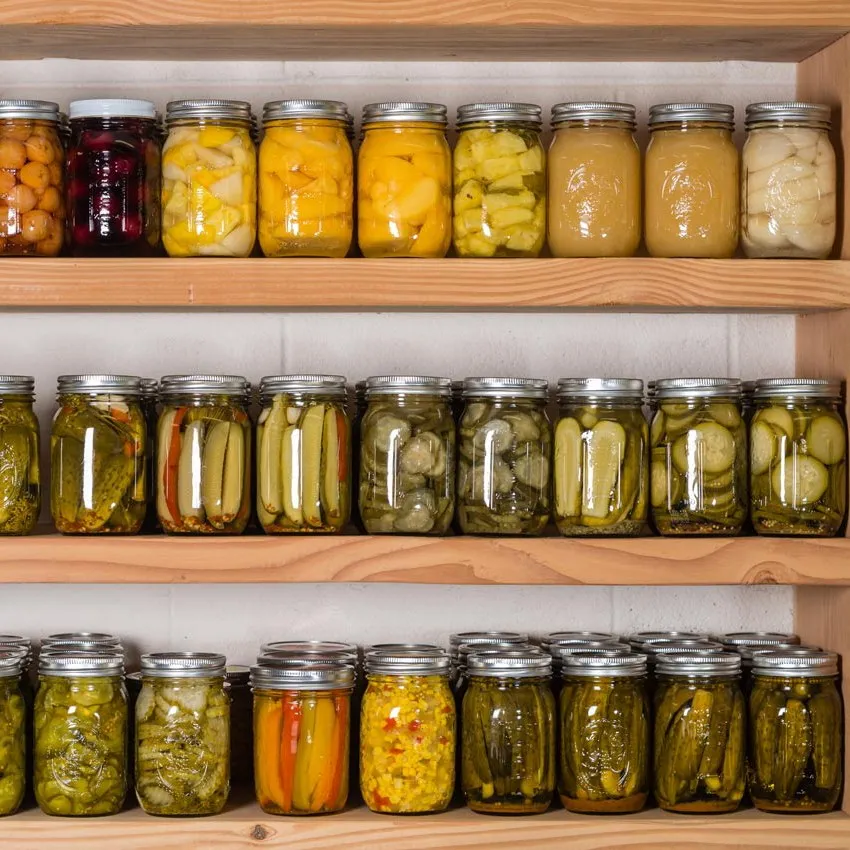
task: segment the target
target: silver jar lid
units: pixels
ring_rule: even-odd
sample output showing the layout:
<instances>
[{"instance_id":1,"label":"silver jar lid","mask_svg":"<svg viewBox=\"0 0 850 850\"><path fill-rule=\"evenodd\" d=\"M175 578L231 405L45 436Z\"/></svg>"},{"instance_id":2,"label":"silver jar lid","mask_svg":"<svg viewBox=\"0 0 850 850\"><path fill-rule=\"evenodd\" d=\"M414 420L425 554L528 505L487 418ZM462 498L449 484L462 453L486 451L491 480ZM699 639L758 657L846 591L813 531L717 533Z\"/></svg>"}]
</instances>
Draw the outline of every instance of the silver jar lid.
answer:
<instances>
[{"instance_id":1,"label":"silver jar lid","mask_svg":"<svg viewBox=\"0 0 850 850\"><path fill-rule=\"evenodd\" d=\"M548 395L548 383L545 379L529 378L499 377L467 377L464 381L463 398L493 397L539 399L546 399Z\"/></svg>"},{"instance_id":2,"label":"silver jar lid","mask_svg":"<svg viewBox=\"0 0 850 850\"><path fill-rule=\"evenodd\" d=\"M527 103L501 102L486 103L480 102L461 105L457 111L457 129L461 130L473 124L500 121L525 123L534 125L539 129L542 125L542 108L538 105Z\"/></svg>"},{"instance_id":3,"label":"silver jar lid","mask_svg":"<svg viewBox=\"0 0 850 850\"><path fill-rule=\"evenodd\" d=\"M418 643L379 643L368 646L366 650L367 654L373 652L405 652L409 651L430 653L447 654L445 648L436 644Z\"/></svg>"},{"instance_id":4,"label":"silver jar lid","mask_svg":"<svg viewBox=\"0 0 850 850\"><path fill-rule=\"evenodd\" d=\"M467 657L466 666L469 676L491 678L527 678L552 676L552 658L539 650L507 649L509 650L489 650L474 652Z\"/></svg>"},{"instance_id":5,"label":"silver jar lid","mask_svg":"<svg viewBox=\"0 0 850 850\"><path fill-rule=\"evenodd\" d=\"M251 103L245 101L220 99L189 99L172 101L167 103L165 121L168 128L178 121L189 120L225 120L242 122L250 125L252 121Z\"/></svg>"},{"instance_id":6,"label":"silver jar lid","mask_svg":"<svg viewBox=\"0 0 850 850\"><path fill-rule=\"evenodd\" d=\"M753 398L774 398L808 396L827 398L841 398L841 381L837 379L791 378L771 378L756 380L753 392Z\"/></svg>"},{"instance_id":7,"label":"silver jar lid","mask_svg":"<svg viewBox=\"0 0 850 850\"><path fill-rule=\"evenodd\" d=\"M225 677L226 657L220 654L201 652L160 652L141 655L140 669L144 676L155 678L200 678Z\"/></svg>"},{"instance_id":8,"label":"silver jar lid","mask_svg":"<svg viewBox=\"0 0 850 850\"><path fill-rule=\"evenodd\" d=\"M555 104L551 111L551 126L556 129L569 122L618 121L629 124L633 130L636 126L636 106L627 103L596 101L587 101L583 102L568 102Z\"/></svg>"},{"instance_id":9,"label":"silver jar lid","mask_svg":"<svg viewBox=\"0 0 850 850\"><path fill-rule=\"evenodd\" d=\"M130 396L139 396L141 392L141 378L137 376L80 374L78 375L63 375L58 377L58 394L83 394L112 393Z\"/></svg>"},{"instance_id":10,"label":"silver jar lid","mask_svg":"<svg viewBox=\"0 0 850 850\"><path fill-rule=\"evenodd\" d=\"M5 395L30 395L34 393L35 379L31 376L7 375L0 375L0 396Z\"/></svg>"},{"instance_id":11,"label":"silver jar lid","mask_svg":"<svg viewBox=\"0 0 850 850\"><path fill-rule=\"evenodd\" d=\"M655 393L657 399L680 398L735 397L740 397L742 390L742 383L739 379L731 378L669 378L656 380Z\"/></svg>"},{"instance_id":12,"label":"silver jar lid","mask_svg":"<svg viewBox=\"0 0 850 850\"><path fill-rule=\"evenodd\" d=\"M542 647L548 647L554 645L569 645L585 643L614 642L619 642L620 638L616 635L610 633L587 631L561 631L550 633L544 636L541 641Z\"/></svg>"},{"instance_id":13,"label":"silver jar lid","mask_svg":"<svg viewBox=\"0 0 850 850\"><path fill-rule=\"evenodd\" d=\"M529 639L529 635L516 632L504 631L471 631L469 632L457 633L450 635L450 647L455 649L461 645L466 645L487 644L488 642L497 641L504 643L527 643Z\"/></svg>"},{"instance_id":14,"label":"silver jar lid","mask_svg":"<svg viewBox=\"0 0 850 850\"><path fill-rule=\"evenodd\" d=\"M642 646L659 642L667 642L673 640L698 640L705 641L709 640L708 634L685 631L644 631L628 636L628 643L633 646Z\"/></svg>"},{"instance_id":15,"label":"silver jar lid","mask_svg":"<svg viewBox=\"0 0 850 850\"><path fill-rule=\"evenodd\" d=\"M382 102L368 104L363 107L362 122L363 126L381 123L401 123L420 122L435 123L443 126L447 125L447 107L441 104L422 102Z\"/></svg>"},{"instance_id":16,"label":"silver jar lid","mask_svg":"<svg viewBox=\"0 0 850 850\"><path fill-rule=\"evenodd\" d=\"M572 676L585 677L609 676L637 677L646 675L647 667L647 661L646 656L631 652L626 649L622 651L599 652L577 652L564 656L561 673L564 678Z\"/></svg>"},{"instance_id":17,"label":"silver jar lid","mask_svg":"<svg viewBox=\"0 0 850 850\"><path fill-rule=\"evenodd\" d=\"M160 398L168 398L190 394L219 395L238 397L243 397L250 392L250 383L243 376L197 374L199 375L171 375L163 376L160 381Z\"/></svg>"},{"instance_id":18,"label":"silver jar lid","mask_svg":"<svg viewBox=\"0 0 850 850\"><path fill-rule=\"evenodd\" d=\"M680 640L662 641L644 645L639 651L649 656L680 654L701 654L705 653L716 654L727 651L721 643L713 641L693 640Z\"/></svg>"},{"instance_id":19,"label":"silver jar lid","mask_svg":"<svg viewBox=\"0 0 850 850\"><path fill-rule=\"evenodd\" d=\"M444 650L437 651L429 650L410 650L372 649L366 653L365 660L366 671L370 674L407 676L412 675L448 675L450 671L450 659Z\"/></svg>"},{"instance_id":20,"label":"silver jar lid","mask_svg":"<svg viewBox=\"0 0 850 850\"><path fill-rule=\"evenodd\" d=\"M503 651L510 650L515 648L524 651L535 650L539 652L544 651L526 642L503 641L495 639L470 643L465 643L453 648L453 657L462 665L471 654L483 651Z\"/></svg>"},{"instance_id":21,"label":"silver jar lid","mask_svg":"<svg viewBox=\"0 0 850 850\"><path fill-rule=\"evenodd\" d=\"M8 678L20 676L26 663L26 651L15 649L0 649L0 678Z\"/></svg>"},{"instance_id":22,"label":"silver jar lid","mask_svg":"<svg viewBox=\"0 0 850 850\"><path fill-rule=\"evenodd\" d=\"M310 664L279 666L255 666L251 668L251 684L254 689L326 691L353 687L355 680L355 672L351 665L340 663L318 665Z\"/></svg>"},{"instance_id":23,"label":"silver jar lid","mask_svg":"<svg viewBox=\"0 0 850 850\"><path fill-rule=\"evenodd\" d=\"M758 675L783 678L833 676L838 674L838 656L835 652L796 647L792 649L787 649L755 652L752 658L753 673Z\"/></svg>"},{"instance_id":24,"label":"silver jar lid","mask_svg":"<svg viewBox=\"0 0 850 850\"><path fill-rule=\"evenodd\" d=\"M70 652L61 652L42 653L39 658L39 673L52 676L92 678L122 676L124 671L124 665L123 656L108 652Z\"/></svg>"},{"instance_id":25,"label":"silver jar lid","mask_svg":"<svg viewBox=\"0 0 850 850\"><path fill-rule=\"evenodd\" d=\"M746 107L745 128L749 130L761 126L788 122L797 125L827 130L831 128L832 109L829 105L823 104L794 101L785 102L763 102L751 104Z\"/></svg>"},{"instance_id":26,"label":"silver jar lid","mask_svg":"<svg viewBox=\"0 0 850 850\"><path fill-rule=\"evenodd\" d=\"M68 633L56 633L50 635L42 641L42 647L53 646L60 646L66 643L72 643L83 642L105 646L120 646L121 642L120 638L116 635L107 633L87 632L70 632Z\"/></svg>"},{"instance_id":27,"label":"silver jar lid","mask_svg":"<svg viewBox=\"0 0 850 850\"><path fill-rule=\"evenodd\" d=\"M549 653L556 665L563 662L566 657L579 653L610 654L619 654L633 650L628 645L611 641L595 641L582 643L551 644L545 651Z\"/></svg>"},{"instance_id":28,"label":"silver jar lid","mask_svg":"<svg viewBox=\"0 0 850 850\"><path fill-rule=\"evenodd\" d=\"M644 385L642 380L638 379L612 378L563 378L558 380L557 395L559 399L577 398L584 399L625 399L639 402L643 397Z\"/></svg>"},{"instance_id":29,"label":"silver jar lid","mask_svg":"<svg viewBox=\"0 0 850 850\"><path fill-rule=\"evenodd\" d=\"M324 119L340 121L346 123L349 119L348 107L344 102L332 100L310 99L273 100L264 104L262 120L264 125L270 122L285 119Z\"/></svg>"},{"instance_id":30,"label":"silver jar lid","mask_svg":"<svg viewBox=\"0 0 850 850\"><path fill-rule=\"evenodd\" d=\"M261 398L268 398L276 394L289 393L327 395L338 397L346 396L346 377L338 375L322 375L295 374L291 375L267 376L260 380L259 391Z\"/></svg>"},{"instance_id":31,"label":"silver jar lid","mask_svg":"<svg viewBox=\"0 0 850 850\"><path fill-rule=\"evenodd\" d=\"M779 633L763 631L754 631L752 632L740 632L728 633L715 636L714 639L725 646L736 648L740 646L753 647L771 647L779 644L798 645L802 642L798 635L790 633Z\"/></svg>"},{"instance_id":32,"label":"silver jar lid","mask_svg":"<svg viewBox=\"0 0 850 850\"><path fill-rule=\"evenodd\" d=\"M140 389L142 397L148 399L154 399L157 397L159 388L159 383L157 379L151 378L141 378L140 383Z\"/></svg>"},{"instance_id":33,"label":"silver jar lid","mask_svg":"<svg viewBox=\"0 0 850 850\"><path fill-rule=\"evenodd\" d=\"M758 654L777 651L789 651L794 652L801 651L821 651L821 647L809 644L782 643L780 642L769 646L756 646L740 645L732 647L728 647L728 651L738 652L742 659L742 667L747 668L752 667L753 658Z\"/></svg>"},{"instance_id":34,"label":"silver jar lid","mask_svg":"<svg viewBox=\"0 0 850 850\"><path fill-rule=\"evenodd\" d=\"M447 398L451 396L451 380L443 377L425 376L371 376L366 381L366 397L369 398L374 396L407 394L414 395L438 395Z\"/></svg>"},{"instance_id":35,"label":"silver jar lid","mask_svg":"<svg viewBox=\"0 0 850 850\"><path fill-rule=\"evenodd\" d=\"M18 647L29 652L32 647L32 642L30 638L24 636L8 634L0 634L0 647Z\"/></svg>"},{"instance_id":36,"label":"silver jar lid","mask_svg":"<svg viewBox=\"0 0 850 850\"><path fill-rule=\"evenodd\" d=\"M734 107L726 104L712 103L669 103L650 106L649 117L649 128L653 129L665 124L691 122L707 122L724 124L728 129L734 129Z\"/></svg>"},{"instance_id":37,"label":"silver jar lid","mask_svg":"<svg viewBox=\"0 0 850 850\"><path fill-rule=\"evenodd\" d=\"M255 666L266 667L288 667L309 665L316 666L323 666L345 664L357 667L357 658L317 652L303 653L295 653L283 650L269 650L258 654Z\"/></svg>"},{"instance_id":38,"label":"silver jar lid","mask_svg":"<svg viewBox=\"0 0 850 850\"><path fill-rule=\"evenodd\" d=\"M656 674L664 676L677 676L681 675L711 678L718 678L739 675L741 670L741 660L739 655L725 652L715 653L708 652L701 654L663 654L657 657Z\"/></svg>"},{"instance_id":39,"label":"silver jar lid","mask_svg":"<svg viewBox=\"0 0 850 850\"><path fill-rule=\"evenodd\" d=\"M43 644L38 655L53 654L60 654L69 652L90 653L102 653L114 655L123 656L124 652L124 647L119 644L108 644L106 645L88 641L81 640L79 641L67 641L60 644Z\"/></svg>"},{"instance_id":40,"label":"silver jar lid","mask_svg":"<svg viewBox=\"0 0 850 850\"><path fill-rule=\"evenodd\" d=\"M344 642L328 641L293 641L274 641L266 643L261 646L261 653L272 652L290 653L294 655L310 655L314 654L331 656L343 659L358 659L358 649L356 645Z\"/></svg>"},{"instance_id":41,"label":"silver jar lid","mask_svg":"<svg viewBox=\"0 0 850 850\"><path fill-rule=\"evenodd\" d=\"M0 121L15 119L50 121L60 124L60 112L58 103L48 101L21 99L1 99L0 104Z\"/></svg>"}]
</instances>

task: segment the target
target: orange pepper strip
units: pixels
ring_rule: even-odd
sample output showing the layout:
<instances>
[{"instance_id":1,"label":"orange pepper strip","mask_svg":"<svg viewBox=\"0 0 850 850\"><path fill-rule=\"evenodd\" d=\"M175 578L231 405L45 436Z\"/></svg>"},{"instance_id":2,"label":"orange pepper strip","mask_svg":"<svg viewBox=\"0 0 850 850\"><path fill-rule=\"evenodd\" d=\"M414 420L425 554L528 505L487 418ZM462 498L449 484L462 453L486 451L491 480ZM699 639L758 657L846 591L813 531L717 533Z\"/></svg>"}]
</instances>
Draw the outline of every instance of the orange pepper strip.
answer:
<instances>
[{"instance_id":1,"label":"orange pepper strip","mask_svg":"<svg viewBox=\"0 0 850 850\"><path fill-rule=\"evenodd\" d=\"M342 788L343 775L347 768L345 757L345 753L349 720L349 700L344 696L335 696L336 722L334 728L331 755L333 762L330 786L326 804L331 809L345 804L345 799L340 799Z\"/></svg>"},{"instance_id":2,"label":"orange pepper strip","mask_svg":"<svg viewBox=\"0 0 850 850\"><path fill-rule=\"evenodd\" d=\"M255 760L256 764L257 791L261 805L266 806L272 805L282 807L283 791L279 779L280 775L278 761L280 748L280 741L283 718L283 707L281 702L261 698L258 708L258 714L256 726Z\"/></svg>"},{"instance_id":3,"label":"orange pepper strip","mask_svg":"<svg viewBox=\"0 0 850 850\"><path fill-rule=\"evenodd\" d=\"M292 800L295 777L296 760L301 721L301 704L298 698L285 697L284 702L284 715L282 736L280 742L280 778L283 792L282 803L283 812L292 812Z\"/></svg>"},{"instance_id":4,"label":"orange pepper strip","mask_svg":"<svg viewBox=\"0 0 850 850\"><path fill-rule=\"evenodd\" d=\"M120 422L127 424L131 424L131 417L128 411L125 411L117 407L110 406L108 410L109 415L114 419Z\"/></svg>"},{"instance_id":5,"label":"orange pepper strip","mask_svg":"<svg viewBox=\"0 0 850 850\"><path fill-rule=\"evenodd\" d=\"M174 522L178 525L183 525L178 506L177 495L177 479L181 442L180 427L187 412L187 407L176 410L172 425L171 436L163 474L164 478L163 486L167 508Z\"/></svg>"}]
</instances>

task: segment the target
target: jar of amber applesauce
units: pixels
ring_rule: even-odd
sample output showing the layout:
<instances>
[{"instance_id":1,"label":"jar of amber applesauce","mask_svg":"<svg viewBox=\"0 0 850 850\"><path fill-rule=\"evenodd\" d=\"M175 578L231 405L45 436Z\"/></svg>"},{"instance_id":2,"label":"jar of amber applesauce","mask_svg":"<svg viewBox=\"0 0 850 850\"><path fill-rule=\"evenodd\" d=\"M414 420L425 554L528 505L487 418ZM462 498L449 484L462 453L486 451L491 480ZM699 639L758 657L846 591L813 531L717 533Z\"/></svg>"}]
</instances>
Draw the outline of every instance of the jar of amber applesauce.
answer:
<instances>
[{"instance_id":1,"label":"jar of amber applesauce","mask_svg":"<svg viewBox=\"0 0 850 850\"><path fill-rule=\"evenodd\" d=\"M641 154L635 138L635 107L629 104L600 102L558 103L552 109L553 140L549 152L548 245L555 257L587 257L632 256L637 250L641 236Z\"/></svg>"},{"instance_id":2,"label":"jar of amber applesauce","mask_svg":"<svg viewBox=\"0 0 850 850\"><path fill-rule=\"evenodd\" d=\"M734 108L721 104L658 104L650 109L649 125L651 136L645 163L645 239L648 252L655 257L730 258L738 245L739 205L739 156L732 138L734 126Z\"/></svg>"}]
</instances>

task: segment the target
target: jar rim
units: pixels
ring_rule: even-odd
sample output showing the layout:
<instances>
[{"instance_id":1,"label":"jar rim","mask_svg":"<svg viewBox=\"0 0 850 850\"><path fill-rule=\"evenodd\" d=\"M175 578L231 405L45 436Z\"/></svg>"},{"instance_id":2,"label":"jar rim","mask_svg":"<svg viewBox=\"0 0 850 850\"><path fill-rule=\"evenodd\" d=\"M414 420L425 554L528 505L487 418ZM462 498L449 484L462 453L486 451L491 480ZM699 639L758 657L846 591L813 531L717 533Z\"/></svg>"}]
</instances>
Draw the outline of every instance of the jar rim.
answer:
<instances>
[{"instance_id":1,"label":"jar rim","mask_svg":"<svg viewBox=\"0 0 850 850\"><path fill-rule=\"evenodd\" d=\"M221 677L225 676L226 656L217 653L195 652L166 652L146 653L141 656L140 670L145 677L160 678L206 678Z\"/></svg>"},{"instance_id":2,"label":"jar rim","mask_svg":"<svg viewBox=\"0 0 850 850\"><path fill-rule=\"evenodd\" d=\"M264 376L261 380L259 386L259 392L262 397L266 397L281 393L328 394L333 395L344 395L347 390L347 379L342 375L319 374L292 374L290 375Z\"/></svg>"},{"instance_id":3,"label":"jar rim","mask_svg":"<svg viewBox=\"0 0 850 850\"><path fill-rule=\"evenodd\" d=\"M636 646L640 646L660 641L664 642L672 640L685 639L689 640L694 639L709 640L709 634L686 631L674 631L647 631L635 633L628 637L629 644Z\"/></svg>"},{"instance_id":4,"label":"jar rim","mask_svg":"<svg viewBox=\"0 0 850 850\"><path fill-rule=\"evenodd\" d=\"M648 124L650 131L660 128L668 124L699 122L720 124L725 129L734 130L734 106L720 103L682 102L674 103L655 104L650 107Z\"/></svg>"},{"instance_id":5,"label":"jar rim","mask_svg":"<svg viewBox=\"0 0 850 850\"><path fill-rule=\"evenodd\" d=\"M169 128L178 122L188 120L231 120L250 125L254 121L250 103L246 101L221 99L186 99L167 102L166 108L165 123Z\"/></svg>"},{"instance_id":6,"label":"jar rim","mask_svg":"<svg viewBox=\"0 0 850 850\"><path fill-rule=\"evenodd\" d=\"M448 123L446 106L439 103L394 101L388 102L371 103L363 106L362 121L364 128L376 124L402 122L400 123L421 122L438 124L445 127Z\"/></svg>"},{"instance_id":7,"label":"jar rim","mask_svg":"<svg viewBox=\"0 0 850 850\"><path fill-rule=\"evenodd\" d=\"M26 664L27 658L27 652L23 649L19 649L2 647L0 650L0 679L20 676Z\"/></svg>"},{"instance_id":8,"label":"jar rim","mask_svg":"<svg viewBox=\"0 0 850 850\"><path fill-rule=\"evenodd\" d=\"M255 666L251 668L251 686L256 690L308 690L322 691L353 687L355 680L355 672L352 665L340 663L323 665Z\"/></svg>"},{"instance_id":9,"label":"jar rim","mask_svg":"<svg viewBox=\"0 0 850 850\"><path fill-rule=\"evenodd\" d=\"M636 127L636 107L630 103L597 101L585 101L581 102L565 102L555 104L551 110L551 125L553 129L557 129L567 123L576 122L582 122L591 123L597 121L601 122L618 121L628 124L633 131Z\"/></svg>"},{"instance_id":10,"label":"jar rim","mask_svg":"<svg viewBox=\"0 0 850 850\"><path fill-rule=\"evenodd\" d=\"M35 381L34 376L12 375L0 375L0 395L31 395L34 393Z\"/></svg>"},{"instance_id":11,"label":"jar rim","mask_svg":"<svg viewBox=\"0 0 850 850\"><path fill-rule=\"evenodd\" d=\"M796 101L770 101L750 104L746 107L745 120L745 129L750 130L773 125L777 125L787 122L817 129L830 130L832 123L832 108L827 104Z\"/></svg>"},{"instance_id":12,"label":"jar rim","mask_svg":"<svg viewBox=\"0 0 850 850\"><path fill-rule=\"evenodd\" d=\"M60 375L57 380L57 390L60 395L67 394L78 394L115 393L130 396L137 396L141 394L141 378L137 376L110 374L76 374L72 375Z\"/></svg>"},{"instance_id":13,"label":"jar rim","mask_svg":"<svg viewBox=\"0 0 850 850\"><path fill-rule=\"evenodd\" d=\"M562 660L561 676L565 678L572 676L581 677L594 677L607 675L629 677L636 677L645 676L647 671L647 659L645 655L632 652L627 649L620 652L613 651L604 653L589 652L585 653L578 652L565 655Z\"/></svg>"},{"instance_id":14,"label":"jar rim","mask_svg":"<svg viewBox=\"0 0 850 850\"><path fill-rule=\"evenodd\" d=\"M123 655L106 652L87 652L73 651L63 652L57 651L53 653L42 653L39 657L38 669L40 674L52 676L85 678L90 677L112 677L123 676L124 668L124 662Z\"/></svg>"},{"instance_id":15,"label":"jar rim","mask_svg":"<svg viewBox=\"0 0 850 850\"><path fill-rule=\"evenodd\" d=\"M423 395L437 395L447 397L451 395L451 380L444 377L426 376L398 375L396 376L373 376L366 379L366 398L378 395L416 394Z\"/></svg>"},{"instance_id":16,"label":"jar rim","mask_svg":"<svg viewBox=\"0 0 850 850\"><path fill-rule=\"evenodd\" d=\"M367 673L372 674L395 676L437 675L446 676L450 671L450 659L447 653L441 647L437 650L417 649L370 649L365 656L365 664Z\"/></svg>"},{"instance_id":17,"label":"jar rim","mask_svg":"<svg viewBox=\"0 0 850 850\"><path fill-rule=\"evenodd\" d=\"M714 638L723 645L736 648L740 646L751 647L769 647L777 643L800 644L801 640L798 635L791 633L785 633L761 631L735 632L718 635Z\"/></svg>"},{"instance_id":18,"label":"jar rim","mask_svg":"<svg viewBox=\"0 0 850 850\"><path fill-rule=\"evenodd\" d=\"M654 397L661 400L672 398L701 398L729 396L735 398L740 398L742 391L742 382L736 378L701 378L669 378L656 380L655 386Z\"/></svg>"},{"instance_id":19,"label":"jar rim","mask_svg":"<svg viewBox=\"0 0 850 850\"><path fill-rule=\"evenodd\" d=\"M0 104L0 121L18 119L47 121L60 124L60 109L58 104L50 101L23 99L1 99Z\"/></svg>"},{"instance_id":20,"label":"jar rim","mask_svg":"<svg viewBox=\"0 0 850 850\"><path fill-rule=\"evenodd\" d=\"M187 374L183 375L165 375L160 380L160 398L169 398L189 394L203 394L233 396L245 396L250 393L251 386L247 379L241 376L230 375Z\"/></svg>"},{"instance_id":21,"label":"jar rim","mask_svg":"<svg viewBox=\"0 0 850 850\"><path fill-rule=\"evenodd\" d=\"M709 653L702 654L662 654L657 657L656 670L656 675L665 676L677 676L681 675L712 678L734 676L740 674L741 668L741 659L738 654L726 652Z\"/></svg>"},{"instance_id":22,"label":"jar rim","mask_svg":"<svg viewBox=\"0 0 850 850\"><path fill-rule=\"evenodd\" d=\"M513 398L546 399L548 395L548 383L545 379L514 377L466 377L463 383L463 397L466 399L478 397L502 397Z\"/></svg>"},{"instance_id":23,"label":"jar rim","mask_svg":"<svg viewBox=\"0 0 850 850\"><path fill-rule=\"evenodd\" d=\"M451 647L458 647L462 645L473 645L477 643L485 643L492 640L496 640L508 643L526 643L529 639L529 635L517 632L503 631L494 630L492 631L474 631L451 634L449 640Z\"/></svg>"},{"instance_id":24,"label":"jar rim","mask_svg":"<svg viewBox=\"0 0 850 850\"><path fill-rule=\"evenodd\" d=\"M520 102L476 102L462 105L457 108L456 124L458 130L462 130L474 124L501 121L534 124L538 130L542 127L542 108L536 104Z\"/></svg>"},{"instance_id":25,"label":"jar rim","mask_svg":"<svg viewBox=\"0 0 850 850\"><path fill-rule=\"evenodd\" d=\"M643 401L644 385L642 379L626 378L560 378L557 384L557 396L559 400L566 400L571 398L584 399L612 399L638 401Z\"/></svg>"},{"instance_id":26,"label":"jar rim","mask_svg":"<svg viewBox=\"0 0 850 850\"><path fill-rule=\"evenodd\" d=\"M262 118L263 125L275 121L285 119L322 119L333 120L347 123L351 118L347 104L341 101L317 99L289 99L270 101L264 104Z\"/></svg>"},{"instance_id":27,"label":"jar rim","mask_svg":"<svg viewBox=\"0 0 850 850\"><path fill-rule=\"evenodd\" d=\"M788 396L792 397L800 395L827 398L840 398L842 394L842 383L840 379L792 378L770 378L755 381L753 392L754 399L783 397Z\"/></svg>"},{"instance_id":28,"label":"jar rim","mask_svg":"<svg viewBox=\"0 0 850 850\"><path fill-rule=\"evenodd\" d=\"M810 649L803 647L792 649L761 651L753 654L752 669L754 674L770 677L805 677L830 676L838 674L838 655L832 651Z\"/></svg>"},{"instance_id":29,"label":"jar rim","mask_svg":"<svg viewBox=\"0 0 850 850\"><path fill-rule=\"evenodd\" d=\"M552 672L552 657L537 648L524 649L494 648L490 650L486 649L475 649L465 658L465 667L469 676L488 678L515 678L550 677Z\"/></svg>"}]
</instances>

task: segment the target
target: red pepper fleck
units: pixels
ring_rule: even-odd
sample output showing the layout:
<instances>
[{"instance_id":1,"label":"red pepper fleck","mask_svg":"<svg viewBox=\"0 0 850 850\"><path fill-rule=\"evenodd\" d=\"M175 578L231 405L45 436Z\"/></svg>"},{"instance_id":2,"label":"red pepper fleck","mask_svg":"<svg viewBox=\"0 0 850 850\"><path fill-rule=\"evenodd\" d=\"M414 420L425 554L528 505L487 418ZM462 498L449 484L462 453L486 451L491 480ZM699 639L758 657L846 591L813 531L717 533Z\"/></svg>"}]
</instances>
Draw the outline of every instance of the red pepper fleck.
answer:
<instances>
[{"instance_id":1,"label":"red pepper fleck","mask_svg":"<svg viewBox=\"0 0 850 850\"><path fill-rule=\"evenodd\" d=\"M441 745L445 745L448 743L448 739L444 736L440 736L438 740Z\"/></svg>"},{"instance_id":2,"label":"red pepper fleck","mask_svg":"<svg viewBox=\"0 0 850 850\"><path fill-rule=\"evenodd\" d=\"M408 725L409 731L414 733L420 730L421 726L421 722L417 720L412 720Z\"/></svg>"},{"instance_id":3,"label":"red pepper fleck","mask_svg":"<svg viewBox=\"0 0 850 850\"><path fill-rule=\"evenodd\" d=\"M392 747L388 752L393 755L400 755L404 753L404 749L396 747Z\"/></svg>"},{"instance_id":4,"label":"red pepper fleck","mask_svg":"<svg viewBox=\"0 0 850 850\"><path fill-rule=\"evenodd\" d=\"M447 705L443 708L442 713L447 714L451 713L452 711L451 707Z\"/></svg>"},{"instance_id":5,"label":"red pepper fleck","mask_svg":"<svg viewBox=\"0 0 850 850\"><path fill-rule=\"evenodd\" d=\"M397 727L397 722L393 717L388 717L383 726L383 731L387 732L395 730Z\"/></svg>"},{"instance_id":6,"label":"red pepper fleck","mask_svg":"<svg viewBox=\"0 0 850 850\"><path fill-rule=\"evenodd\" d=\"M381 809L389 807L390 803L390 799L386 797L382 797L376 790L373 795L373 801L375 808Z\"/></svg>"},{"instance_id":7,"label":"red pepper fleck","mask_svg":"<svg viewBox=\"0 0 850 850\"><path fill-rule=\"evenodd\" d=\"M425 739L421 736L416 736L414 740L417 745L421 745Z\"/></svg>"}]
</instances>

